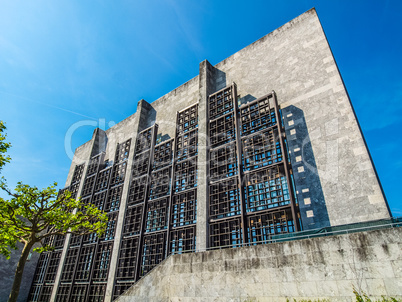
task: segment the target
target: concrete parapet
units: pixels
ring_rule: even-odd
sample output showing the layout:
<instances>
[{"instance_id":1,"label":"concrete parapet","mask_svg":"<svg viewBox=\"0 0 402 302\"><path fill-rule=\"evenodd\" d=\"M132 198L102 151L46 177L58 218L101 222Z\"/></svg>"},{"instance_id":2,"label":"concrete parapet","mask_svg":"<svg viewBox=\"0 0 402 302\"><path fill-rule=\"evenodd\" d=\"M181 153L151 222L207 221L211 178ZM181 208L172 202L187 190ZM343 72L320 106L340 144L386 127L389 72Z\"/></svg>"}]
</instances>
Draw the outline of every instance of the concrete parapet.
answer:
<instances>
[{"instance_id":1,"label":"concrete parapet","mask_svg":"<svg viewBox=\"0 0 402 302\"><path fill-rule=\"evenodd\" d=\"M167 259L132 287L116 301L120 302L145 301L283 301L294 299L330 299L330 301L354 301L353 288L365 291L368 295L379 298L383 295L402 298L402 228L395 228L286 242L231 249L226 249L187 254L175 255Z\"/></svg>"}]
</instances>

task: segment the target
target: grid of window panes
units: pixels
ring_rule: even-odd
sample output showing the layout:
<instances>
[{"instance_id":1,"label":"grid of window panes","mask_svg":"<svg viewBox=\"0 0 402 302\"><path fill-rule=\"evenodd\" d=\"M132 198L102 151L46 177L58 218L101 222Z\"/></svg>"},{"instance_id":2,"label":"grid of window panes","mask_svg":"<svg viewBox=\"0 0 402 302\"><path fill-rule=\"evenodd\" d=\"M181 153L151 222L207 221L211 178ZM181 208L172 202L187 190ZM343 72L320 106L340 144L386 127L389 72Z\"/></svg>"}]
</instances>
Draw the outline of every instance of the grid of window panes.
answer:
<instances>
[{"instance_id":1,"label":"grid of window panes","mask_svg":"<svg viewBox=\"0 0 402 302\"><path fill-rule=\"evenodd\" d=\"M117 297L132 285L139 276L139 268L140 250L143 238L144 228L145 214L148 207L148 201L151 184L153 184L155 199L166 194L166 190L165 181L159 181L158 177L151 178L152 167L157 125L151 127L140 132L137 136L135 143L135 151L133 155L133 162L132 166L124 220L123 223L122 238L118 255L116 277L113 292L113 298Z\"/></svg>"},{"instance_id":2,"label":"grid of window panes","mask_svg":"<svg viewBox=\"0 0 402 302\"><path fill-rule=\"evenodd\" d=\"M247 216L247 230L249 238L251 243L255 242L258 243L269 243L272 237L279 234L293 232L295 231L294 221L293 220L291 211L289 207L281 209L278 209L274 211L267 211L255 213Z\"/></svg>"},{"instance_id":3,"label":"grid of window panes","mask_svg":"<svg viewBox=\"0 0 402 302\"><path fill-rule=\"evenodd\" d=\"M284 139L282 125L274 94L273 93L244 105L239 108L240 126L242 149L242 174L245 219L244 223L247 240L251 243L263 243L268 241L272 236L295 231L298 221L296 201L292 202L290 171L286 171L288 162L286 162L285 147L286 140Z\"/></svg>"},{"instance_id":4,"label":"grid of window panes","mask_svg":"<svg viewBox=\"0 0 402 302\"><path fill-rule=\"evenodd\" d=\"M281 135L282 125L279 121L277 104L273 93L261 98L242 105L238 108L235 83L209 96L208 101L210 145L209 154L209 221L210 247L235 246L251 242L266 241L268 237L280 233L286 233L295 231L295 222L299 219L294 215L297 205L292 203L291 188L291 182L288 175L283 150L285 141Z\"/></svg>"},{"instance_id":5,"label":"grid of window panes","mask_svg":"<svg viewBox=\"0 0 402 302\"><path fill-rule=\"evenodd\" d=\"M198 103L177 113L175 138L156 143L158 125L154 125L138 133L133 147L134 153L130 155L131 140L118 144L112 160L105 160L103 153L93 157L89 161L81 192L84 203L91 203L106 212L108 217L107 230L101 237L91 234L83 236L71 235L56 295L56 301L103 301L105 293L119 212L124 211L120 248L118 252L113 298L119 296L140 278L149 272L170 254L195 251L196 247L198 134ZM272 94L238 107L236 86L233 84L209 96L207 111L209 115L208 128L209 139L208 160L208 230L210 247L236 247L242 244L268 242L275 235L294 231L296 227L289 176L284 163L286 159L276 103ZM55 236L46 240L56 251L41 254L28 301L49 301L54 282L65 237ZM76 196L85 170L83 164L76 167L69 189ZM120 209L124 182L128 183L126 209ZM127 165L131 155L132 166ZM126 175L128 169L131 173Z\"/></svg>"},{"instance_id":6,"label":"grid of window panes","mask_svg":"<svg viewBox=\"0 0 402 302\"><path fill-rule=\"evenodd\" d=\"M198 147L198 103L178 112L175 138L156 143L156 125L140 132L137 138L129 187L126 212L123 226L121 246L118 257L116 278L113 296L118 296L132 284L158 264L169 254L195 249L196 198L197 174L196 170Z\"/></svg>"},{"instance_id":7,"label":"grid of window panes","mask_svg":"<svg viewBox=\"0 0 402 302\"><path fill-rule=\"evenodd\" d=\"M103 301L105 292L102 288L106 286L116 225L119 211L122 189L124 181L131 142L131 139L117 145L114 161L104 160L104 152L91 158L89 162L81 195L84 203L91 203L100 209L105 210L108 217L106 233L100 238L94 234L82 235L71 235L69 246L61 271L60 280L56 294L56 301ZM50 279L54 281L58 265L57 260L50 257L48 263L44 280ZM51 295L38 288L37 284L33 284L30 301L43 301ZM55 237L52 241L55 247L63 247L62 238ZM39 281L42 274L42 267L37 273ZM83 176L83 167L78 172ZM47 258L43 257L42 264ZM74 175L72 179L79 179ZM78 187L75 182L69 188L73 185Z\"/></svg>"},{"instance_id":8,"label":"grid of window panes","mask_svg":"<svg viewBox=\"0 0 402 302\"><path fill-rule=\"evenodd\" d=\"M62 253L63 246L65 241L65 236L55 235L46 238L43 244L53 247L52 251L43 252L40 256L36 269L33 280L28 298L28 302L41 301L50 301L51 293L54 286L56 276ZM75 166L70 186L60 190L58 195L59 197L67 190L71 191L73 197L75 197L78 191L84 171L85 165L81 164L76 166Z\"/></svg>"},{"instance_id":9,"label":"grid of window panes","mask_svg":"<svg viewBox=\"0 0 402 302\"><path fill-rule=\"evenodd\" d=\"M192 251L196 250L196 219L197 197L197 170L198 148L198 103L177 113L177 125L175 151L175 161L173 169L173 176L172 183L173 189L171 198L170 211L169 228L167 249L167 254L178 253Z\"/></svg>"},{"instance_id":10,"label":"grid of window panes","mask_svg":"<svg viewBox=\"0 0 402 302\"><path fill-rule=\"evenodd\" d=\"M231 245L236 246L242 242L240 186L239 178L238 155L236 140L237 136L236 129L236 110L237 106L236 101L236 89L233 84L209 96L208 100L210 145L209 154L209 201L208 206L209 216L209 243L210 247L214 247L223 246L228 247Z\"/></svg>"}]
</instances>

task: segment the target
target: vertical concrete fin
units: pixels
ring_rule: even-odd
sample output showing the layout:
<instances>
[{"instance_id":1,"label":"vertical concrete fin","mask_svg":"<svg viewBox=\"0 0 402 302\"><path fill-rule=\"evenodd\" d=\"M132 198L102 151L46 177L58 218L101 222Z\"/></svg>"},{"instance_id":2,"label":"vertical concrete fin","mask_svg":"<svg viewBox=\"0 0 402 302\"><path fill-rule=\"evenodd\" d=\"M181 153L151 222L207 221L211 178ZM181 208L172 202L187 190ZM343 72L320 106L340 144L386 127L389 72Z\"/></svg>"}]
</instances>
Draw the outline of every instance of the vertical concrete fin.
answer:
<instances>
[{"instance_id":1,"label":"vertical concrete fin","mask_svg":"<svg viewBox=\"0 0 402 302\"><path fill-rule=\"evenodd\" d=\"M77 199L81 198L81 192L84 185L85 180L85 176L87 172L90 160L92 156L92 152L94 148L94 141L97 136L95 135L97 128L94 132L92 139L88 144L84 145L84 148L79 149L80 147L76 150L70 171L70 172L75 170L75 166L84 163L85 165L82 174L79 186L77 193ZM69 245L70 238L72 237L70 233L65 236L65 239L63 248L62 253L60 257L60 261L58 266L54 284L51 294L50 301L56 301L56 296L60 282L63 267L66 257ZM72 180L72 176L69 175L67 182L70 184Z\"/></svg>"},{"instance_id":2,"label":"vertical concrete fin","mask_svg":"<svg viewBox=\"0 0 402 302\"><path fill-rule=\"evenodd\" d=\"M119 254L125 215L130 182L130 177L132 173L133 162L136 145L136 140L138 133L147 128L147 123L148 117L153 108L149 103L142 99L138 103L133 127L126 130L131 131L130 137L132 139L130 148L127 169L122 192L119 213L117 221L115 236L112 254L110 262L105 298L104 302L110 302L113 298L113 291L115 280L118 263L118 258Z\"/></svg>"},{"instance_id":3,"label":"vertical concrete fin","mask_svg":"<svg viewBox=\"0 0 402 302\"><path fill-rule=\"evenodd\" d=\"M146 101L142 99L138 102L137 109L137 113L139 116L139 125L138 131L136 135L143 130L151 126L154 122L154 117L152 120L152 112L154 112L155 111L151 104ZM150 123L149 120L151 117L152 121Z\"/></svg>"},{"instance_id":4,"label":"vertical concrete fin","mask_svg":"<svg viewBox=\"0 0 402 302\"><path fill-rule=\"evenodd\" d=\"M92 144L91 157L92 157L106 150L107 140L106 132L100 129L101 128L96 128L94 131L92 139Z\"/></svg>"},{"instance_id":5,"label":"vertical concrete fin","mask_svg":"<svg viewBox=\"0 0 402 302\"><path fill-rule=\"evenodd\" d=\"M208 152L209 138L208 128L209 118L207 100L208 102L208 96L215 91L215 69L206 59L200 63L199 74L199 104L198 149L198 157L197 168L198 172L197 181L197 216L196 239L197 237L196 247L197 251L204 250L208 247L208 186L209 164Z\"/></svg>"}]
</instances>

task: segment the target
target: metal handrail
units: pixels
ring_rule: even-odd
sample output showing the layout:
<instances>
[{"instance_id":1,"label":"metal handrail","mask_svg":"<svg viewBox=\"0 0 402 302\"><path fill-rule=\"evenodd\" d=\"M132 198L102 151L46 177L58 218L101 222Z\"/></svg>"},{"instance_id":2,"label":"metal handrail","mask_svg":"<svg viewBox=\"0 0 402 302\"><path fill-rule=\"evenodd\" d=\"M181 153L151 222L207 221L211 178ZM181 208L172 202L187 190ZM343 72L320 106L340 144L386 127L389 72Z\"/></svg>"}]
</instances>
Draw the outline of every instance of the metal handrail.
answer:
<instances>
[{"instance_id":1,"label":"metal handrail","mask_svg":"<svg viewBox=\"0 0 402 302\"><path fill-rule=\"evenodd\" d=\"M332 236L370 230L376 230L386 228L402 227L402 217L397 217L385 220L379 220L354 224L334 226L327 227L303 231L298 232L281 234L275 235L268 239L264 240L246 243L241 243L222 246L215 247L211 247L204 249L196 249L173 252L170 254L173 255L187 253L201 252L213 250L217 250L221 249L243 247L252 246L260 244L266 244L312 238L328 236ZM363 224L368 224L368 223L373 225L360 226ZM307 233L309 234L302 234Z\"/></svg>"}]
</instances>

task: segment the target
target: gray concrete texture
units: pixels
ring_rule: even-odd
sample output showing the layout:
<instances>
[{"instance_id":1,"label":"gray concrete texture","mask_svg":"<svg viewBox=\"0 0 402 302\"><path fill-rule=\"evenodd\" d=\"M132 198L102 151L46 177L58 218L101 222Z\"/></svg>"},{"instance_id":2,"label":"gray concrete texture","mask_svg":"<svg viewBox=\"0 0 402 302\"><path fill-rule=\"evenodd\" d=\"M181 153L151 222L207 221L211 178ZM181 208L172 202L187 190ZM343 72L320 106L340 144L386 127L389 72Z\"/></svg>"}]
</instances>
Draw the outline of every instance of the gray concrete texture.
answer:
<instances>
[{"instance_id":1,"label":"gray concrete texture","mask_svg":"<svg viewBox=\"0 0 402 302\"><path fill-rule=\"evenodd\" d=\"M127 198L129 191L129 181L125 181L123 187L122 195L119 214L117 221L116 232L110 264L107 287L106 286L105 302L112 301L113 293L113 287L115 282L116 270L122 235L123 223L124 221ZM130 138L131 138L130 154L133 154L136 147L136 140L138 133L147 128L147 120L152 108L149 104L144 101L140 101L137 107L137 114L130 120L132 125L128 129L124 127L126 133L122 142ZM126 173L126 179L130 179L130 175L132 174L133 160L133 156L130 156L128 160L128 165Z\"/></svg>"},{"instance_id":2,"label":"gray concrete texture","mask_svg":"<svg viewBox=\"0 0 402 302\"><path fill-rule=\"evenodd\" d=\"M153 102L147 115L141 117L146 128L156 122L159 126L159 133L165 139L174 137L176 112L199 101L200 107L200 137L199 150L205 149L202 136L206 134L205 108L208 94L236 82L240 101L245 102L264 96L274 90L283 112L286 132L289 144L298 200L305 229L388 218L390 213L346 90L315 10L312 9L214 66L213 70L206 70L207 61L200 63L200 75ZM106 157L112 160L116 144L131 136L135 114L106 131L107 139ZM76 158L87 158L88 149L85 144L76 150ZM200 173L204 169L206 157L200 152L199 161ZM76 160L73 160L67 183L71 177ZM206 185L198 188L206 192Z\"/></svg>"},{"instance_id":3,"label":"gray concrete texture","mask_svg":"<svg viewBox=\"0 0 402 302\"><path fill-rule=\"evenodd\" d=\"M0 302L7 302L12 286L14 280L14 276L17 266L19 260L22 252L23 246L21 243L17 244L18 250L11 250L10 259L7 260L4 256L0 256ZM30 259L25 264L23 276L20 289L20 293L17 302L23 302L27 301L30 288L35 271L36 267L39 257L39 253L32 253Z\"/></svg>"},{"instance_id":4,"label":"gray concrete texture","mask_svg":"<svg viewBox=\"0 0 402 302\"><path fill-rule=\"evenodd\" d=\"M199 116L198 133L198 149L197 172L197 225L196 230L197 250L205 250L208 246L208 238L209 234L207 224L208 226L208 201L209 193L208 174L209 164L208 135L208 117L209 115L207 106L208 96L216 90L212 82L214 71L213 66L206 60L200 63L199 76L199 103L198 112Z\"/></svg>"},{"instance_id":5,"label":"gray concrete texture","mask_svg":"<svg viewBox=\"0 0 402 302\"><path fill-rule=\"evenodd\" d=\"M312 9L214 66L205 61L200 63L200 74L194 78L150 104L143 100L139 102L137 112L105 132L97 131L91 141L77 148L66 183L70 183L75 165L86 162L95 150L105 149L105 158L113 161L116 145L136 136L139 131L156 123L159 125L159 133L163 139L173 138L175 133L177 111L199 102L199 143L198 170L201 176L205 175L208 166L208 153L206 148L207 122L206 104L208 95L234 82L236 83L240 102L245 103L261 97L274 90L282 110L297 194L304 229L389 218L390 213L347 93L319 20L314 9ZM206 249L208 233L207 218L208 187L205 177L199 178L197 190L197 250ZM117 232L109 282L106 301L110 300L119 241L121 234ZM123 206L125 202L131 166L129 168L124 186ZM124 217L122 212L118 219L119 231ZM96 137L102 135L96 143Z\"/></svg>"},{"instance_id":6,"label":"gray concrete texture","mask_svg":"<svg viewBox=\"0 0 402 302\"><path fill-rule=\"evenodd\" d=\"M102 152L104 153L103 159L113 163L117 144L123 143L131 138L130 155L134 154L136 139L139 132L147 128L150 119L153 115L154 110L150 104L143 100L138 103L136 113L127 118L113 127L105 131L98 129L94 131L92 139L83 145L76 149L67 180L66 187L70 184L75 167L74 166L85 162L85 167L83 175L85 176L89 161L91 157ZM108 280L105 297L105 301L111 301L118 255L119 253L123 223L129 187L129 181L132 167L133 157L129 156L128 167L126 173L126 180L123 185L122 198L120 202L120 209L116 228L116 232L110 266ZM55 284L59 284L62 269L69 244L65 244L56 277ZM55 301L58 286L55 286L52 291L51 301ZM82 177L79 193L81 192L85 177ZM66 242L69 243L70 235L67 235Z\"/></svg>"},{"instance_id":7,"label":"gray concrete texture","mask_svg":"<svg viewBox=\"0 0 402 302\"><path fill-rule=\"evenodd\" d=\"M199 101L199 76L197 76L165 95L151 103L154 110L154 112L150 117L148 126L151 126L154 122L159 125L159 133L167 139L174 138L176 129L176 116L177 112L182 110L187 107L196 103Z\"/></svg>"},{"instance_id":8,"label":"gray concrete texture","mask_svg":"<svg viewBox=\"0 0 402 302\"><path fill-rule=\"evenodd\" d=\"M236 82L240 98L245 100L258 98L275 90L280 107L286 112L285 124L288 140L293 140L291 155L292 164L297 168L293 170L294 174L301 177L305 174L313 175L312 179L301 183L295 182L301 208L309 207L311 212L301 214L312 219L303 226L309 228L319 227L325 205L331 225L337 225L389 217L389 212L379 183L346 90L316 12L312 9L231 56L215 66L223 75L215 81L221 83L219 89L232 82ZM292 117L289 107L302 112L305 119ZM322 191L316 188L300 195L302 190L316 184L319 179ZM296 130L296 126L302 122L309 136ZM322 209L314 222L315 208ZM315 166L310 164L313 159ZM307 198L308 205L304 205Z\"/></svg>"},{"instance_id":9,"label":"gray concrete texture","mask_svg":"<svg viewBox=\"0 0 402 302\"><path fill-rule=\"evenodd\" d=\"M325 237L231 249L226 249L171 256L142 279L116 300L117 302L152 301L180 302L193 301L245 301L276 302L297 299L330 299L330 301L355 301L353 287L375 298L379 298L383 295L402 298L402 261L401 244L402 228L397 228Z\"/></svg>"}]
</instances>

